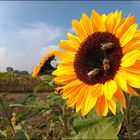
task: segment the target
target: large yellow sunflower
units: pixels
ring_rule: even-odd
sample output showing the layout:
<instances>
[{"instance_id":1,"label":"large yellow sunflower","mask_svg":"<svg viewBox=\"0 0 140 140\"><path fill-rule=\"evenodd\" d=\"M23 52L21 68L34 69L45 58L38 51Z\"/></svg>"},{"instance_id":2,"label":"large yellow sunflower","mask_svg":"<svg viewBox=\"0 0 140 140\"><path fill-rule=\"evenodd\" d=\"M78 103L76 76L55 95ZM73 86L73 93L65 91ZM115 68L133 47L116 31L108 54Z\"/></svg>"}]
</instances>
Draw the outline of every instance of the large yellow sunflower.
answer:
<instances>
[{"instance_id":1,"label":"large yellow sunflower","mask_svg":"<svg viewBox=\"0 0 140 140\"><path fill-rule=\"evenodd\" d=\"M82 115L86 115L93 107L98 114L105 116L107 115L109 108L113 114L116 114L116 100L119 100L120 103L125 109L126 105L125 97L123 92L137 96L139 95L134 91L132 87L136 88L140 88L140 48L140 30L136 30L138 25L134 23L135 17L133 16L128 16L122 20L122 11L116 11L113 13L99 15L95 10L93 10L90 18L84 12L82 15L80 21L72 20L72 24L76 35L69 33L67 35L69 40L61 40L59 46L67 51L54 51L54 54L61 59L57 68L53 73L54 77L55 75L54 81L60 86L62 97L63 99L67 99L67 105L71 107L76 107L76 112L81 111Z\"/></svg>"}]
</instances>

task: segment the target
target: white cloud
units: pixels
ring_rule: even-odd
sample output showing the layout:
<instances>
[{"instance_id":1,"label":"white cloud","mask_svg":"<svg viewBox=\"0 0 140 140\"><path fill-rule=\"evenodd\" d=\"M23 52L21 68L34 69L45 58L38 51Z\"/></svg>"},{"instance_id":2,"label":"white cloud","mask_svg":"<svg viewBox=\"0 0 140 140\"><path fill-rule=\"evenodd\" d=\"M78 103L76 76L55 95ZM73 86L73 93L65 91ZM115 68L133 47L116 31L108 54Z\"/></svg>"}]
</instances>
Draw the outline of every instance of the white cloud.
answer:
<instances>
[{"instance_id":1,"label":"white cloud","mask_svg":"<svg viewBox=\"0 0 140 140\"><path fill-rule=\"evenodd\" d=\"M47 53L53 49L59 50L58 49L60 48L56 45L52 45L45 47L41 47L39 51L39 53L42 57L43 56Z\"/></svg>"},{"instance_id":2,"label":"white cloud","mask_svg":"<svg viewBox=\"0 0 140 140\"><path fill-rule=\"evenodd\" d=\"M0 42L4 42L4 46L0 46L0 60L3 60L1 61L0 62L0 71L2 71L6 69L6 67L11 66L15 69L22 70L27 70L31 72L36 64L38 64L43 55L44 55L52 49L58 49L57 45L49 45L52 44L57 44L59 39L62 38L64 31L62 28L58 27L51 26L46 24L47 23L39 23L35 24L31 24L26 27L18 29L17 31L5 33L5 36L2 38L0 38Z\"/></svg>"},{"instance_id":3,"label":"white cloud","mask_svg":"<svg viewBox=\"0 0 140 140\"><path fill-rule=\"evenodd\" d=\"M47 44L48 44L54 40L60 37L61 35L62 37L62 29L58 27L50 26L44 23L39 23L35 24L29 24L28 28L25 28L18 31L14 33L18 38L18 39L23 41L25 43L30 47L31 46L37 47L44 46Z\"/></svg>"},{"instance_id":4,"label":"white cloud","mask_svg":"<svg viewBox=\"0 0 140 140\"><path fill-rule=\"evenodd\" d=\"M17 53L13 52L10 51L7 47L3 46L1 46L0 49L0 61L1 59L0 64L0 69L1 71L5 71L5 68L9 66L16 67L14 68L18 67L18 63L15 63L21 60L21 55Z\"/></svg>"}]
</instances>

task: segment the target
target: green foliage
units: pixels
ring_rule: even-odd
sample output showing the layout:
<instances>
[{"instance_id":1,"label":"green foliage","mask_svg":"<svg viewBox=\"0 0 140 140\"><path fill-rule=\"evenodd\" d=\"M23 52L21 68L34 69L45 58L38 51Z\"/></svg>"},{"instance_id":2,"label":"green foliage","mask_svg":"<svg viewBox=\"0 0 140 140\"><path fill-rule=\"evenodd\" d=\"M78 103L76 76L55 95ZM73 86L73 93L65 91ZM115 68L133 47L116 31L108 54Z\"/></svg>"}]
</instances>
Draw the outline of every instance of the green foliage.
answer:
<instances>
[{"instance_id":1,"label":"green foliage","mask_svg":"<svg viewBox=\"0 0 140 140\"><path fill-rule=\"evenodd\" d=\"M0 139L2 137L6 138L7 137L6 130L0 130Z\"/></svg>"},{"instance_id":2,"label":"green foliage","mask_svg":"<svg viewBox=\"0 0 140 140\"><path fill-rule=\"evenodd\" d=\"M20 139L31 140L38 139L36 140L43 139L63 139L61 138L68 139L118 139L118 135L123 121L124 115L119 112L124 112L117 102L117 116L113 115L110 113L105 117L98 116L93 110L87 115L83 117L80 113L75 113L75 108L68 108L66 105L65 100L62 100L61 95L51 92L46 92L44 97L38 97L42 94L37 92L39 92L45 89L51 89L51 91L56 87L50 75L40 76L40 84L35 88L33 93L29 93L23 97L18 99L12 103L8 106L5 104L5 108L7 111L9 117L7 120L5 117L5 113L0 119L0 139L8 139L9 137L16 140ZM136 109L140 106L140 97L132 97L131 103L132 103ZM7 94L0 96L0 99L4 100ZM139 130L133 134L138 138ZM13 110L11 115L9 110Z\"/></svg>"},{"instance_id":3,"label":"green foliage","mask_svg":"<svg viewBox=\"0 0 140 140\"><path fill-rule=\"evenodd\" d=\"M69 119L72 114L71 110L65 106L65 104L64 100L62 100L59 94L56 94L52 92L47 95L46 93L46 98L43 99L43 100L38 97L37 94L32 93L28 94L22 98L15 101L14 103L10 104L10 106L12 109L16 108L20 108L22 109L13 114L11 120L15 120L16 123L15 124L14 128L16 132L20 132L18 134L16 133L15 139L21 137L25 138L26 134L32 129L33 125L36 125L38 127L44 127L48 130L47 131L41 130L37 128L35 129L30 133L29 134L30 139L35 139L35 137L39 139L40 138L44 138L46 139L47 137L60 138L65 136L66 134L65 125L67 125ZM46 124L42 124L42 120L43 120L47 123ZM41 120L36 120L36 116L37 118L38 119L40 118ZM61 133L60 131L59 133L60 129L62 130ZM37 116L39 115L40 117L38 118ZM52 134L50 133L53 133L53 136L51 136ZM59 130L58 128L59 126Z\"/></svg>"},{"instance_id":4,"label":"green foliage","mask_svg":"<svg viewBox=\"0 0 140 140\"><path fill-rule=\"evenodd\" d=\"M35 101L36 97L37 96L32 93L28 94L24 97L18 100L15 101L17 102L10 104L10 107L19 106L23 106L27 104L28 102Z\"/></svg>"},{"instance_id":5,"label":"green foliage","mask_svg":"<svg viewBox=\"0 0 140 140\"><path fill-rule=\"evenodd\" d=\"M14 140L21 140L21 139L25 140L29 140L30 139L27 133L23 131L18 131L15 136Z\"/></svg>"},{"instance_id":6,"label":"green foliage","mask_svg":"<svg viewBox=\"0 0 140 140\"><path fill-rule=\"evenodd\" d=\"M14 76L15 74L12 72L0 72L0 80L5 80L9 78Z\"/></svg>"},{"instance_id":7,"label":"green foliage","mask_svg":"<svg viewBox=\"0 0 140 140\"><path fill-rule=\"evenodd\" d=\"M134 130L132 131L134 131L133 135L135 139L139 139L140 137L140 127L139 123L140 109L140 96L136 97L137 96L131 96L131 107L132 105L131 112L131 119L133 126L135 123L135 127L133 128ZM138 123L137 121L138 119Z\"/></svg>"},{"instance_id":8,"label":"green foliage","mask_svg":"<svg viewBox=\"0 0 140 140\"><path fill-rule=\"evenodd\" d=\"M47 88L52 90L54 87L54 83L52 79L52 76L50 75L44 75L40 77L41 81L42 81L39 85L35 87L34 92L35 93L36 93L43 90Z\"/></svg>"},{"instance_id":9,"label":"green foliage","mask_svg":"<svg viewBox=\"0 0 140 140\"><path fill-rule=\"evenodd\" d=\"M140 96L138 97L133 96L132 98L131 96L132 100L131 98L132 105L133 105L139 108L140 106Z\"/></svg>"},{"instance_id":10,"label":"green foliage","mask_svg":"<svg viewBox=\"0 0 140 140\"><path fill-rule=\"evenodd\" d=\"M73 123L73 127L77 134L77 135L72 138L77 139L116 139L118 134L121 127L121 124L123 120L123 115L121 114L118 115L109 117L94 117L94 116L91 118L79 118L74 120Z\"/></svg>"}]
</instances>

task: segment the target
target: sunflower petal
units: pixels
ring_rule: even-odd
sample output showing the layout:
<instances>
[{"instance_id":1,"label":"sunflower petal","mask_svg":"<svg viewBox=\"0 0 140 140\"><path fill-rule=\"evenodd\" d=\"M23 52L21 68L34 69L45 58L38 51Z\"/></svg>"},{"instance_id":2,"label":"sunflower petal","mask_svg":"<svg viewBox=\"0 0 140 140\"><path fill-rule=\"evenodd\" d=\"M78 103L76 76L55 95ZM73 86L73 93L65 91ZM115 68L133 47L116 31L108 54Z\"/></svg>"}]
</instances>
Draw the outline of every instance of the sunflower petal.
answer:
<instances>
[{"instance_id":1,"label":"sunflower petal","mask_svg":"<svg viewBox=\"0 0 140 140\"><path fill-rule=\"evenodd\" d=\"M120 22L121 22L122 12L122 11L117 12L117 11L113 14L115 14L114 17L113 28L114 26L113 32L114 34L114 32L117 28Z\"/></svg>"},{"instance_id":2,"label":"sunflower petal","mask_svg":"<svg viewBox=\"0 0 140 140\"><path fill-rule=\"evenodd\" d=\"M80 95L79 99L76 104L76 112L77 112L83 107L84 99L86 96L86 92L85 92L89 86L88 85L84 85L83 88L82 87L80 93L81 97Z\"/></svg>"},{"instance_id":3,"label":"sunflower petal","mask_svg":"<svg viewBox=\"0 0 140 140\"><path fill-rule=\"evenodd\" d=\"M99 97L103 95L103 85L101 84L97 84L93 86L92 86L90 90L91 93L92 91L92 96L95 97Z\"/></svg>"},{"instance_id":4,"label":"sunflower petal","mask_svg":"<svg viewBox=\"0 0 140 140\"><path fill-rule=\"evenodd\" d=\"M62 97L62 99L65 99L70 97L70 93L74 90L75 90L75 87L71 88L69 88L63 89L62 94L63 92Z\"/></svg>"},{"instance_id":5,"label":"sunflower petal","mask_svg":"<svg viewBox=\"0 0 140 140\"><path fill-rule=\"evenodd\" d=\"M90 92L90 88L92 87L89 87L86 92L86 96L83 104L82 111L82 115L86 115L94 106L97 100L97 97L93 97L92 94L92 92Z\"/></svg>"},{"instance_id":6,"label":"sunflower petal","mask_svg":"<svg viewBox=\"0 0 140 140\"><path fill-rule=\"evenodd\" d=\"M53 71L52 75L62 76L66 75L70 76L68 75L74 75L75 73L74 74L74 69L72 68L68 69L57 69L54 71Z\"/></svg>"},{"instance_id":7,"label":"sunflower petal","mask_svg":"<svg viewBox=\"0 0 140 140\"><path fill-rule=\"evenodd\" d=\"M73 51L74 51L74 52L78 50L78 47L75 45L74 44L72 41L68 40L61 40L59 46L64 49L66 50Z\"/></svg>"},{"instance_id":8,"label":"sunflower petal","mask_svg":"<svg viewBox=\"0 0 140 140\"><path fill-rule=\"evenodd\" d=\"M70 62L74 62L74 58L75 54L74 52L64 52L56 50L55 51L55 56L56 56L63 60L63 61Z\"/></svg>"},{"instance_id":9,"label":"sunflower petal","mask_svg":"<svg viewBox=\"0 0 140 140\"><path fill-rule=\"evenodd\" d=\"M120 72L123 73L123 74L127 81L129 85L136 88L140 88L140 82L139 78L136 77L135 74L133 74L123 69L120 69Z\"/></svg>"},{"instance_id":10,"label":"sunflower petal","mask_svg":"<svg viewBox=\"0 0 140 140\"><path fill-rule=\"evenodd\" d=\"M80 91L82 86L78 87L73 88L73 91L70 91L69 99L67 100L67 104L69 107L73 107L76 103L78 99L76 98L75 98L77 94L81 94L79 93Z\"/></svg>"},{"instance_id":11,"label":"sunflower petal","mask_svg":"<svg viewBox=\"0 0 140 140\"><path fill-rule=\"evenodd\" d=\"M99 98L98 99L95 105L95 109L99 116L100 115L106 116L108 112L108 105L106 100L104 96L102 96Z\"/></svg>"},{"instance_id":12,"label":"sunflower petal","mask_svg":"<svg viewBox=\"0 0 140 140\"><path fill-rule=\"evenodd\" d=\"M122 47L128 43L134 36L136 32L137 27L138 25L137 24L133 24L123 35L120 39L120 43Z\"/></svg>"},{"instance_id":13,"label":"sunflower petal","mask_svg":"<svg viewBox=\"0 0 140 140\"><path fill-rule=\"evenodd\" d=\"M97 100L97 98L96 97L92 97L89 99L89 103L85 106L85 110L83 114L84 115L86 115L94 106Z\"/></svg>"},{"instance_id":14,"label":"sunflower petal","mask_svg":"<svg viewBox=\"0 0 140 140\"><path fill-rule=\"evenodd\" d=\"M127 89L127 82L123 74L118 71L115 77L116 81L121 88L122 90L127 91L128 87Z\"/></svg>"},{"instance_id":15,"label":"sunflower petal","mask_svg":"<svg viewBox=\"0 0 140 140\"><path fill-rule=\"evenodd\" d=\"M114 14L112 12L107 16L106 21L106 28L108 32L112 32L113 28L113 24L114 20L113 21L114 17Z\"/></svg>"},{"instance_id":16,"label":"sunflower petal","mask_svg":"<svg viewBox=\"0 0 140 140\"><path fill-rule=\"evenodd\" d=\"M115 116L116 114L116 103L114 98L112 98L112 99L107 101L108 103L108 107Z\"/></svg>"},{"instance_id":17,"label":"sunflower petal","mask_svg":"<svg viewBox=\"0 0 140 140\"><path fill-rule=\"evenodd\" d=\"M131 66L135 63L137 59L140 54L140 52L137 50L133 50L135 51L132 51L124 55L121 61L122 61L121 66L123 67L127 67Z\"/></svg>"},{"instance_id":18,"label":"sunflower petal","mask_svg":"<svg viewBox=\"0 0 140 140\"><path fill-rule=\"evenodd\" d=\"M72 20L72 25L76 33L80 38L82 41L87 37L87 35L85 31L80 23L81 22L79 22L76 20Z\"/></svg>"},{"instance_id":19,"label":"sunflower petal","mask_svg":"<svg viewBox=\"0 0 140 140\"><path fill-rule=\"evenodd\" d=\"M105 83L103 87L104 91L104 95L106 99L110 100L114 94L117 90L117 86L115 81L113 80L112 80L105 82Z\"/></svg>"},{"instance_id":20,"label":"sunflower petal","mask_svg":"<svg viewBox=\"0 0 140 140\"><path fill-rule=\"evenodd\" d=\"M135 96L139 96L139 95L134 89L129 86L128 87L128 92L127 93L132 95Z\"/></svg>"},{"instance_id":21,"label":"sunflower petal","mask_svg":"<svg viewBox=\"0 0 140 140\"><path fill-rule=\"evenodd\" d=\"M94 10L92 10L92 14L91 17L92 21L98 30L98 31L102 32L105 31L105 25L103 23L101 16Z\"/></svg>"},{"instance_id":22,"label":"sunflower petal","mask_svg":"<svg viewBox=\"0 0 140 140\"><path fill-rule=\"evenodd\" d=\"M76 79L76 76L74 75L64 75L62 76L58 76L53 79L57 84L59 84L63 85L67 84Z\"/></svg>"},{"instance_id":23,"label":"sunflower petal","mask_svg":"<svg viewBox=\"0 0 140 140\"><path fill-rule=\"evenodd\" d=\"M76 79L74 80L68 84L63 87L63 88L67 88L72 87L76 85L77 85L81 86L79 85L84 84L78 79Z\"/></svg>"},{"instance_id":24,"label":"sunflower petal","mask_svg":"<svg viewBox=\"0 0 140 140\"><path fill-rule=\"evenodd\" d=\"M102 14L101 16L103 24L105 24L106 18L107 18L106 14Z\"/></svg>"},{"instance_id":25,"label":"sunflower petal","mask_svg":"<svg viewBox=\"0 0 140 140\"><path fill-rule=\"evenodd\" d=\"M122 50L123 50L123 54L130 53L128 52L138 49L136 50L140 49L140 40L135 40L135 38L133 38L132 41L131 41L127 44L124 46Z\"/></svg>"},{"instance_id":26,"label":"sunflower petal","mask_svg":"<svg viewBox=\"0 0 140 140\"><path fill-rule=\"evenodd\" d=\"M67 33L68 38L79 48L82 41L81 42L80 38L70 33Z\"/></svg>"},{"instance_id":27,"label":"sunflower petal","mask_svg":"<svg viewBox=\"0 0 140 140\"><path fill-rule=\"evenodd\" d=\"M137 61L135 64L129 67L127 67L127 70L128 72L140 74L140 61Z\"/></svg>"},{"instance_id":28,"label":"sunflower petal","mask_svg":"<svg viewBox=\"0 0 140 140\"><path fill-rule=\"evenodd\" d=\"M125 108L126 108L126 102L125 97L121 89L119 88L121 87L118 87L116 93L115 92L115 97L119 100L120 104Z\"/></svg>"},{"instance_id":29,"label":"sunflower petal","mask_svg":"<svg viewBox=\"0 0 140 140\"><path fill-rule=\"evenodd\" d=\"M88 16L84 13L82 14L81 23L82 25L86 31L87 34L89 35L93 34L93 30L91 21Z\"/></svg>"},{"instance_id":30,"label":"sunflower petal","mask_svg":"<svg viewBox=\"0 0 140 140\"><path fill-rule=\"evenodd\" d=\"M114 31L115 36L116 34L116 37L121 38L123 35L129 28L133 23L134 25L135 16L129 16L125 18L118 24L118 25L116 29Z\"/></svg>"}]
</instances>

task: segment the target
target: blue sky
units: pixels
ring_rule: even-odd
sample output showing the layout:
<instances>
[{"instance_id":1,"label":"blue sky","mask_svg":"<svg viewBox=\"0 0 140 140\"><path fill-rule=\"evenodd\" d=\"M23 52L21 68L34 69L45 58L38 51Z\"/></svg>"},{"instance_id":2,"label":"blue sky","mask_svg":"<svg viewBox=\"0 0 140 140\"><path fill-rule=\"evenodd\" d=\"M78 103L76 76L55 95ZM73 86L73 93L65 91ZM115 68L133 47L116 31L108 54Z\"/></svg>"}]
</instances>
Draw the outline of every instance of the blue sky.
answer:
<instances>
[{"instance_id":1,"label":"blue sky","mask_svg":"<svg viewBox=\"0 0 140 140\"><path fill-rule=\"evenodd\" d=\"M96 10L100 13L108 13L112 11L119 10L123 10L123 16L127 16L129 14L136 15L136 22L140 25L140 11L139 13L140 5L140 1L86 1L44 1L0 1L0 71L5 71L6 67L11 66L15 69L23 70L27 70L31 72L34 66L39 63L41 57L53 48L58 49L57 45L60 39L66 39L66 32L72 32L71 21L73 19L79 19L83 11L90 16L92 8Z\"/></svg>"}]
</instances>

